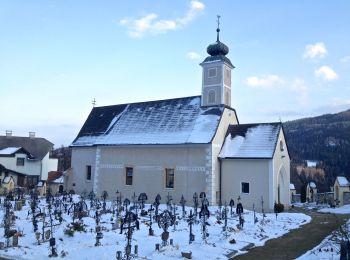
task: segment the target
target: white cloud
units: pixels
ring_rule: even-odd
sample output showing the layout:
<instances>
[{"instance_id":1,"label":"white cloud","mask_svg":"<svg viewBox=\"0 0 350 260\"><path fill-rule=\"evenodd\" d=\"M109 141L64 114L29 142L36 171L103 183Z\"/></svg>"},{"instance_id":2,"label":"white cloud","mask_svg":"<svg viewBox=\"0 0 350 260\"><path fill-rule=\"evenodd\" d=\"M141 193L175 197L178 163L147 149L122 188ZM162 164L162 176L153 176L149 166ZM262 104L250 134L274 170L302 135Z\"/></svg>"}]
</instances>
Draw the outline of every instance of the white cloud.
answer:
<instances>
[{"instance_id":1,"label":"white cloud","mask_svg":"<svg viewBox=\"0 0 350 260\"><path fill-rule=\"evenodd\" d=\"M345 63L349 63L350 61L350 56L346 56L342 58L341 57L340 62Z\"/></svg>"},{"instance_id":2,"label":"white cloud","mask_svg":"<svg viewBox=\"0 0 350 260\"><path fill-rule=\"evenodd\" d=\"M316 77L321 78L328 81L337 79L338 77L337 73L330 67L328 66L323 66L319 68L314 71Z\"/></svg>"},{"instance_id":3,"label":"white cloud","mask_svg":"<svg viewBox=\"0 0 350 260\"><path fill-rule=\"evenodd\" d=\"M190 4L190 7L183 18L178 19L178 22L183 25L185 25L192 21L194 19L204 10L205 6L202 2L196 0L192 0Z\"/></svg>"},{"instance_id":4,"label":"white cloud","mask_svg":"<svg viewBox=\"0 0 350 260\"><path fill-rule=\"evenodd\" d=\"M303 55L304 58L307 59L323 58L327 53L328 52L323 42L318 42L318 43L306 45L304 54Z\"/></svg>"},{"instance_id":5,"label":"white cloud","mask_svg":"<svg viewBox=\"0 0 350 260\"><path fill-rule=\"evenodd\" d=\"M187 53L187 58L189 58L191 60L196 60L200 59L201 56L199 54L195 52L191 52Z\"/></svg>"},{"instance_id":6,"label":"white cloud","mask_svg":"<svg viewBox=\"0 0 350 260\"><path fill-rule=\"evenodd\" d=\"M130 37L135 38L141 38L147 34L156 35L169 32L169 31L178 29L186 25L197 17L204 10L205 6L203 3L197 0L191 0L189 8L186 12L183 17L174 19L159 19L157 14L153 13L148 14L143 17L137 19L132 17L123 19L119 21L119 24L128 28L128 33Z\"/></svg>"},{"instance_id":7,"label":"white cloud","mask_svg":"<svg viewBox=\"0 0 350 260\"><path fill-rule=\"evenodd\" d=\"M280 77L277 75L270 74L268 75L263 75L259 77L257 76L248 77L245 81L245 83L249 86L253 87L270 88L274 88L284 83L284 80Z\"/></svg>"}]
</instances>

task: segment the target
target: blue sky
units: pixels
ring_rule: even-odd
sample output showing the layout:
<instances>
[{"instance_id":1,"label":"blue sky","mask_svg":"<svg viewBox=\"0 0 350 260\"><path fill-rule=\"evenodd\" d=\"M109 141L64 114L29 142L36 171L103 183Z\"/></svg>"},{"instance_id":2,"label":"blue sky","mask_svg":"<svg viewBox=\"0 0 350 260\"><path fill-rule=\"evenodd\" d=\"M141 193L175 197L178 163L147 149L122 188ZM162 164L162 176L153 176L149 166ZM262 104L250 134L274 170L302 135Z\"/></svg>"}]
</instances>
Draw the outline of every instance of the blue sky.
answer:
<instances>
[{"instance_id":1,"label":"blue sky","mask_svg":"<svg viewBox=\"0 0 350 260\"><path fill-rule=\"evenodd\" d=\"M98 106L197 95L201 92L201 68L198 64L207 56L205 48L216 40L216 15L221 14L221 31L220 40L231 48L228 55L235 67L232 76L232 105L236 110L241 123L287 120L336 112L350 108L350 7L350 1L244 1L220 0L216 1L194 0L114 1L12 0L0 2L0 95L1 99L0 122L0 135L4 134L6 130L12 130L14 135L27 135L29 131L35 131L37 135L52 141L57 146L70 144L77 134L92 108L91 101L95 98Z\"/></svg>"}]
</instances>

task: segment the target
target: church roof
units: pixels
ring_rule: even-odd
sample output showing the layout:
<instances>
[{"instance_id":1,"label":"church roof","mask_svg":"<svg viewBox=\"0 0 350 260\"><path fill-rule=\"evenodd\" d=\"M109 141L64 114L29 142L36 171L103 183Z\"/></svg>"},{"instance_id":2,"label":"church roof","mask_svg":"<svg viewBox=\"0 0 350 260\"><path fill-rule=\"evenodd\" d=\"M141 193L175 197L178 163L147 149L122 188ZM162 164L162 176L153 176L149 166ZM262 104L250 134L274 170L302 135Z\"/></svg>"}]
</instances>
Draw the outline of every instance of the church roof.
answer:
<instances>
[{"instance_id":1,"label":"church roof","mask_svg":"<svg viewBox=\"0 0 350 260\"><path fill-rule=\"evenodd\" d=\"M117 145L141 144L191 144L210 143L216 132L221 117L224 110L224 106L201 107L201 96L188 97L155 101L136 103L99 107L94 107L76 138L73 142L71 146Z\"/></svg>"},{"instance_id":2,"label":"church roof","mask_svg":"<svg viewBox=\"0 0 350 260\"><path fill-rule=\"evenodd\" d=\"M279 133L282 127L282 123L262 123L258 124L250 124L230 125L228 128L224 144L221 150L219 157L222 158L233 158L237 159L254 158L259 158L263 159L268 158L272 158L275 150L278 139Z\"/></svg>"},{"instance_id":3,"label":"church roof","mask_svg":"<svg viewBox=\"0 0 350 260\"><path fill-rule=\"evenodd\" d=\"M12 152L16 148L21 148L21 147L30 154L32 159L38 159L42 160L49 151L53 148L53 144L47 140L43 138L35 137L28 137L8 136L0 136L0 148L3 152L4 153L8 153ZM10 149L5 149L8 148Z\"/></svg>"}]
</instances>

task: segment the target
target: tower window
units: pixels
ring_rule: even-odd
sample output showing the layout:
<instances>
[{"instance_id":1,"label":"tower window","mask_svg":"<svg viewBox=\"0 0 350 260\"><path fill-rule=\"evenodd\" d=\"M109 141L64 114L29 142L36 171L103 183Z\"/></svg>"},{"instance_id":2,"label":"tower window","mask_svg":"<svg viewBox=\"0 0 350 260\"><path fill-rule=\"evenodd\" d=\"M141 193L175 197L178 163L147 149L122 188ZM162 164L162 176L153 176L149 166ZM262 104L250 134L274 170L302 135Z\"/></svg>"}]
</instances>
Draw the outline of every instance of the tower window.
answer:
<instances>
[{"instance_id":1,"label":"tower window","mask_svg":"<svg viewBox=\"0 0 350 260\"><path fill-rule=\"evenodd\" d=\"M210 78L218 76L217 75L217 68L209 68L208 71L208 77Z\"/></svg>"},{"instance_id":2,"label":"tower window","mask_svg":"<svg viewBox=\"0 0 350 260\"><path fill-rule=\"evenodd\" d=\"M225 85L230 86L231 84L231 73L230 69L226 68L225 69L225 75L224 82L225 80Z\"/></svg>"},{"instance_id":3,"label":"tower window","mask_svg":"<svg viewBox=\"0 0 350 260\"><path fill-rule=\"evenodd\" d=\"M216 99L216 95L215 90L209 90L208 95L208 104L214 104Z\"/></svg>"}]
</instances>

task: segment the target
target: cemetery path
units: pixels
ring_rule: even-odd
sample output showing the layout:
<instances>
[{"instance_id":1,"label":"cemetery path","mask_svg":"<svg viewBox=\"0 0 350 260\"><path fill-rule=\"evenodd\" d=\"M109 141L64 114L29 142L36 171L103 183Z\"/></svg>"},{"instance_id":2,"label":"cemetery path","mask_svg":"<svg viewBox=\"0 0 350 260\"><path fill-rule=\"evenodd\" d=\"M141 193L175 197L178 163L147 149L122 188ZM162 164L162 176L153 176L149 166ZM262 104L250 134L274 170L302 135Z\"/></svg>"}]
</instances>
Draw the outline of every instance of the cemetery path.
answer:
<instances>
[{"instance_id":1,"label":"cemetery path","mask_svg":"<svg viewBox=\"0 0 350 260\"><path fill-rule=\"evenodd\" d=\"M321 213L301 208L295 208L290 210L290 212L298 212L306 214L312 217L311 222L300 227L300 228L293 230L281 237L267 241L264 246L250 249L248 253L234 257L234 259L244 260L247 259L270 259L274 260L283 259L294 259L302 255L309 250L320 244L322 240L341 225L345 223L350 217L350 215L338 215L326 213Z\"/></svg>"}]
</instances>

